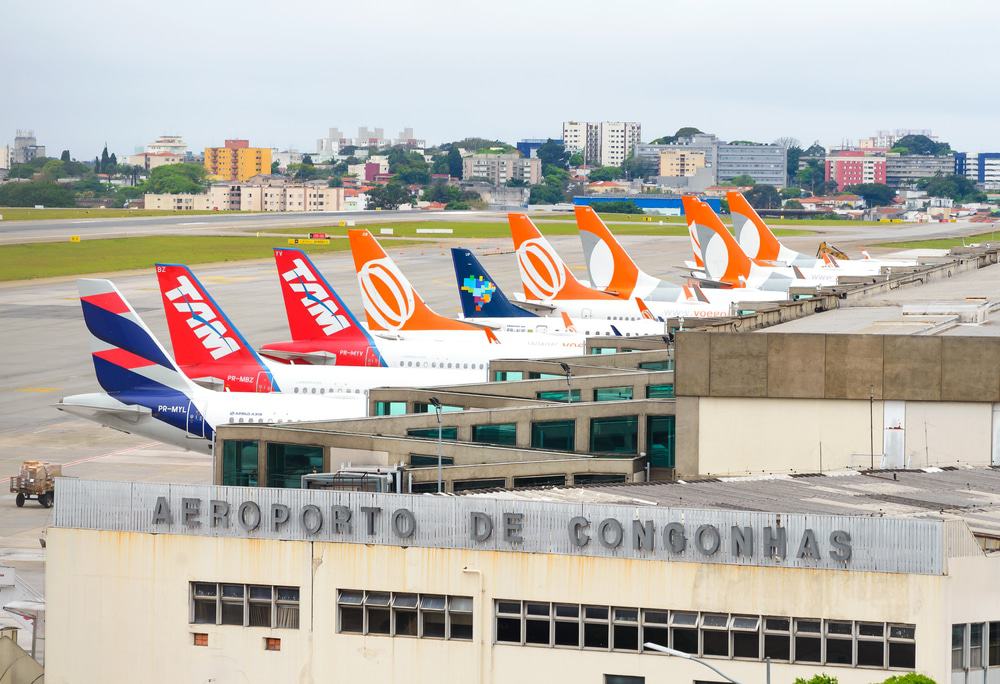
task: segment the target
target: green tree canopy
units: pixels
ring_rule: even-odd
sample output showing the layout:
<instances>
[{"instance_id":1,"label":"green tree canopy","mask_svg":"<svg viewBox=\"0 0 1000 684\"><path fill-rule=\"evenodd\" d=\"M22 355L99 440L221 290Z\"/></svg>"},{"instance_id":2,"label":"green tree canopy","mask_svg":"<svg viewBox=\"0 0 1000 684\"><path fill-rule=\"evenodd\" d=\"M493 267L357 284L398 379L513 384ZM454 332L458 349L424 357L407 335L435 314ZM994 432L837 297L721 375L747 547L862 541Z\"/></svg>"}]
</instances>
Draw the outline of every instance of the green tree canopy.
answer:
<instances>
[{"instance_id":1,"label":"green tree canopy","mask_svg":"<svg viewBox=\"0 0 1000 684\"><path fill-rule=\"evenodd\" d=\"M417 152L409 151L399 147L393 147L388 154L390 172L394 174L403 182L409 184L426 184L430 182L430 168L423 155Z\"/></svg>"},{"instance_id":2,"label":"green tree canopy","mask_svg":"<svg viewBox=\"0 0 1000 684\"><path fill-rule=\"evenodd\" d=\"M928 196L950 198L958 202L978 202L986 200L986 195L977 189L975 184L966 177L959 175L936 175L929 178L922 178L917 181L917 187L927 192Z\"/></svg>"},{"instance_id":3,"label":"green tree canopy","mask_svg":"<svg viewBox=\"0 0 1000 684\"><path fill-rule=\"evenodd\" d=\"M597 202L591 205L596 212L600 214L606 213L611 214L643 214L644 212L636 203L633 199L621 201Z\"/></svg>"},{"instance_id":4,"label":"green tree canopy","mask_svg":"<svg viewBox=\"0 0 1000 684\"><path fill-rule=\"evenodd\" d=\"M867 183L845 187L846 191L860 196L865 202L868 207L883 206L887 206L891 204L896 194L895 190L884 184L878 183Z\"/></svg>"},{"instance_id":5,"label":"green tree canopy","mask_svg":"<svg viewBox=\"0 0 1000 684\"><path fill-rule=\"evenodd\" d=\"M907 674L895 675L888 678L881 684L937 684L934 680L924 675L916 673L905 673Z\"/></svg>"},{"instance_id":6,"label":"green tree canopy","mask_svg":"<svg viewBox=\"0 0 1000 684\"><path fill-rule=\"evenodd\" d=\"M68 149L67 150L63 150L60 157L60 161L67 162L71 161L70 152Z\"/></svg>"},{"instance_id":7,"label":"green tree canopy","mask_svg":"<svg viewBox=\"0 0 1000 684\"><path fill-rule=\"evenodd\" d=\"M7 183L0 185L0 206L19 207L32 207L36 205L43 205L47 207L72 207L76 204L74 194L70 188L46 181L31 181L20 183Z\"/></svg>"},{"instance_id":8,"label":"green tree canopy","mask_svg":"<svg viewBox=\"0 0 1000 684\"><path fill-rule=\"evenodd\" d=\"M539 147L536 153L537 158L541 160L543 167L548 166L553 166L562 169L567 168L570 155L565 148L562 142L551 139L549 139Z\"/></svg>"},{"instance_id":9,"label":"green tree canopy","mask_svg":"<svg viewBox=\"0 0 1000 684\"><path fill-rule=\"evenodd\" d=\"M949 143L938 143L923 135L907 135L896 141L891 150L902 154L944 156L952 153Z\"/></svg>"},{"instance_id":10,"label":"green tree canopy","mask_svg":"<svg viewBox=\"0 0 1000 684\"><path fill-rule=\"evenodd\" d=\"M838 684L838 681L835 677L824 674L818 674L808 679L802 678L797 678L794 680L794 684Z\"/></svg>"},{"instance_id":11,"label":"green tree canopy","mask_svg":"<svg viewBox=\"0 0 1000 684\"><path fill-rule=\"evenodd\" d=\"M804 150L804 155L814 157L826 157L826 149L816 141L810 146Z\"/></svg>"},{"instance_id":12,"label":"green tree canopy","mask_svg":"<svg viewBox=\"0 0 1000 684\"><path fill-rule=\"evenodd\" d=\"M414 196L404 184L394 179L383 186L376 186L367 192L368 198L367 208L372 209L394 210L405 204L412 204L414 201Z\"/></svg>"},{"instance_id":13,"label":"green tree canopy","mask_svg":"<svg viewBox=\"0 0 1000 684\"><path fill-rule=\"evenodd\" d=\"M745 193L745 197L754 209L775 209L781 207L781 198L777 190L774 186L766 184L757 184Z\"/></svg>"},{"instance_id":14,"label":"green tree canopy","mask_svg":"<svg viewBox=\"0 0 1000 684\"><path fill-rule=\"evenodd\" d=\"M578 151L573 153L570 157L568 161L569 166L576 167L583 166L585 162L583 155L581 152Z\"/></svg>"},{"instance_id":15,"label":"green tree canopy","mask_svg":"<svg viewBox=\"0 0 1000 684\"><path fill-rule=\"evenodd\" d=\"M463 162L461 154L457 147L453 147L448 151L447 158L447 173L454 178L462 179L463 175Z\"/></svg>"},{"instance_id":16,"label":"green tree canopy","mask_svg":"<svg viewBox=\"0 0 1000 684\"><path fill-rule=\"evenodd\" d=\"M732 178L728 184L736 186L752 186L756 185L755 179L751 176L747 174L742 174Z\"/></svg>"},{"instance_id":17,"label":"green tree canopy","mask_svg":"<svg viewBox=\"0 0 1000 684\"><path fill-rule=\"evenodd\" d=\"M591 182L606 181L616 180L622 177L623 173L622 169L618 167L599 167L592 170L588 177Z\"/></svg>"},{"instance_id":18,"label":"green tree canopy","mask_svg":"<svg viewBox=\"0 0 1000 684\"><path fill-rule=\"evenodd\" d=\"M499 149L507 152L511 152L517 149L513 146L499 140L492 140L474 137L471 137L440 145L442 149L460 148L470 151L476 152L484 150Z\"/></svg>"},{"instance_id":19,"label":"green tree canopy","mask_svg":"<svg viewBox=\"0 0 1000 684\"><path fill-rule=\"evenodd\" d=\"M152 170L146 182L146 191L152 193L166 193L170 194L189 193L199 193L204 191L206 172L202 165L193 163L180 163L160 166Z\"/></svg>"},{"instance_id":20,"label":"green tree canopy","mask_svg":"<svg viewBox=\"0 0 1000 684\"><path fill-rule=\"evenodd\" d=\"M784 202L783 207L787 209L801 210L803 207L802 203L797 199L790 199Z\"/></svg>"},{"instance_id":21,"label":"green tree canopy","mask_svg":"<svg viewBox=\"0 0 1000 684\"><path fill-rule=\"evenodd\" d=\"M798 198L802 196L802 191L800 188L793 186L788 186L780 190L780 194L783 199L789 199Z\"/></svg>"},{"instance_id":22,"label":"green tree canopy","mask_svg":"<svg viewBox=\"0 0 1000 684\"><path fill-rule=\"evenodd\" d=\"M653 140L650 144L674 144L680 139L690 137L694 135L704 133L696 127L686 126L678 129L674 135L664 136Z\"/></svg>"}]
</instances>

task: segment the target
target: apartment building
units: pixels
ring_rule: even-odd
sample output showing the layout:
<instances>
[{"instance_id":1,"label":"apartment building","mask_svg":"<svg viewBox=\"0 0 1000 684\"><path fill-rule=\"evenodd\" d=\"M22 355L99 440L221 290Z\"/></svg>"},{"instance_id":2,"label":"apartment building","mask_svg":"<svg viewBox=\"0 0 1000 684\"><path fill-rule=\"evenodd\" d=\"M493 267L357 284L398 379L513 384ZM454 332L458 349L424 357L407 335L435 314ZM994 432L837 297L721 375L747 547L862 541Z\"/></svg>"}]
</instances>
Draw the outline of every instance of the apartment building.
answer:
<instances>
[{"instance_id":1,"label":"apartment building","mask_svg":"<svg viewBox=\"0 0 1000 684\"><path fill-rule=\"evenodd\" d=\"M700 170L705 168L706 164L705 150L693 149L669 149L660 151L659 160L659 177L688 177L693 176Z\"/></svg>"},{"instance_id":2,"label":"apartment building","mask_svg":"<svg viewBox=\"0 0 1000 684\"><path fill-rule=\"evenodd\" d=\"M886 183L890 186L896 188L914 187L918 180L939 175L950 175L954 173L955 167L955 160L953 154L937 156L933 155L905 155L889 152L886 157Z\"/></svg>"},{"instance_id":3,"label":"apartment building","mask_svg":"<svg viewBox=\"0 0 1000 684\"><path fill-rule=\"evenodd\" d=\"M564 121L562 129L564 147L571 153L579 153L583 156L585 165L620 166L631 156L634 149L641 141L641 124L637 122L596 122Z\"/></svg>"},{"instance_id":4,"label":"apartment building","mask_svg":"<svg viewBox=\"0 0 1000 684\"><path fill-rule=\"evenodd\" d=\"M158 153L167 152L177 156L184 157L187 151L187 145L181 136L173 135L162 135L146 146L145 151L149 153Z\"/></svg>"},{"instance_id":5,"label":"apartment building","mask_svg":"<svg viewBox=\"0 0 1000 684\"><path fill-rule=\"evenodd\" d=\"M974 183L986 190L995 190L1000 189L1000 152L966 153L955 153L955 174L964 176Z\"/></svg>"},{"instance_id":6,"label":"apartment building","mask_svg":"<svg viewBox=\"0 0 1000 684\"><path fill-rule=\"evenodd\" d=\"M717 183L727 183L738 176L749 175L759 184L766 184L783 188L787 183L787 147L775 144L731 143L725 144L719 143L717 155L716 178Z\"/></svg>"},{"instance_id":7,"label":"apartment building","mask_svg":"<svg viewBox=\"0 0 1000 684\"><path fill-rule=\"evenodd\" d=\"M825 162L825 180L830 181L835 181L840 191L852 185L868 183L886 183L887 163L885 149L863 149L861 150L832 150L827 156Z\"/></svg>"},{"instance_id":8,"label":"apartment building","mask_svg":"<svg viewBox=\"0 0 1000 684\"><path fill-rule=\"evenodd\" d=\"M149 171L163 165L176 164L186 161L183 153L179 154L163 150L165 151L151 152L147 151L131 155L126 158L126 163L133 166L139 166Z\"/></svg>"},{"instance_id":9,"label":"apartment building","mask_svg":"<svg viewBox=\"0 0 1000 684\"><path fill-rule=\"evenodd\" d=\"M474 179L483 179L495 186L500 186L511 180L520 180L529 185L540 184L542 167L541 160L537 158L525 158L516 153L479 153L463 157L463 178L467 180Z\"/></svg>"},{"instance_id":10,"label":"apartment building","mask_svg":"<svg viewBox=\"0 0 1000 684\"><path fill-rule=\"evenodd\" d=\"M226 140L224 147L209 147L205 148L204 166L209 177L214 180L243 181L258 175L270 173L272 158L272 150L268 148L250 147L248 140L242 139Z\"/></svg>"},{"instance_id":11,"label":"apartment building","mask_svg":"<svg viewBox=\"0 0 1000 684\"><path fill-rule=\"evenodd\" d=\"M145 194L145 208L178 211L192 210L215 211L293 212L324 211L344 211L344 189L327 187L326 181L300 182L274 178L258 178L242 183L213 183L205 194Z\"/></svg>"},{"instance_id":12,"label":"apartment building","mask_svg":"<svg viewBox=\"0 0 1000 684\"><path fill-rule=\"evenodd\" d=\"M27 163L37 158L46 157L46 149L44 145L39 146L33 130L18 130L15 139L13 147L10 152L10 165Z\"/></svg>"}]
</instances>

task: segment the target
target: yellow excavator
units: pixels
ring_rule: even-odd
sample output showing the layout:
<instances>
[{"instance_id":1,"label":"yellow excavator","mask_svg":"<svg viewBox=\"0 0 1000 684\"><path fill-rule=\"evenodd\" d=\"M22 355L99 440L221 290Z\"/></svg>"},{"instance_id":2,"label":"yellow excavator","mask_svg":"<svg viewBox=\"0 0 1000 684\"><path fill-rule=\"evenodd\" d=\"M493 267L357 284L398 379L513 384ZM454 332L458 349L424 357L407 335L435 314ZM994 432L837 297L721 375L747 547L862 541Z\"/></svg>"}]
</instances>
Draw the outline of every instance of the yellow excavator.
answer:
<instances>
[{"instance_id":1,"label":"yellow excavator","mask_svg":"<svg viewBox=\"0 0 1000 684\"><path fill-rule=\"evenodd\" d=\"M826 254L831 255L834 259L841 260L849 260L850 258L847 254L835 246L825 241L822 241L817 250L816 257L819 258Z\"/></svg>"}]
</instances>

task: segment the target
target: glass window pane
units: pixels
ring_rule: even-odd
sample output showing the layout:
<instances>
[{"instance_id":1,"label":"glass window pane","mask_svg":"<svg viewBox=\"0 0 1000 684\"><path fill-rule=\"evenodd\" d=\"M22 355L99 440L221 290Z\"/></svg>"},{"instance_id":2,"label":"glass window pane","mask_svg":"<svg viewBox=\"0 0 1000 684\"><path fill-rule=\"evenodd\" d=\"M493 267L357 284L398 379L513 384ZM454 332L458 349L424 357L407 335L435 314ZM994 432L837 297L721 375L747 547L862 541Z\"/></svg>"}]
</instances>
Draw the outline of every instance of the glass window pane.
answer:
<instances>
[{"instance_id":1,"label":"glass window pane","mask_svg":"<svg viewBox=\"0 0 1000 684\"><path fill-rule=\"evenodd\" d=\"M352 633L362 633L363 629L363 609L359 607L347 606L341 606L340 611L340 628L341 632Z\"/></svg>"},{"instance_id":2,"label":"glass window pane","mask_svg":"<svg viewBox=\"0 0 1000 684\"><path fill-rule=\"evenodd\" d=\"M694 654L698 653L698 630L685 628L672 628L673 648L680 651L690 654Z\"/></svg>"},{"instance_id":3,"label":"glass window pane","mask_svg":"<svg viewBox=\"0 0 1000 684\"><path fill-rule=\"evenodd\" d=\"M503 424L497 424L475 425L472 428L472 441L474 442L513 446L516 442L516 423L505 423Z\"/></svg>"},{"instance_id":4,"label":"glass window pane","mask_svg":"<svg viewBox=\"0 0 1000 684\"><path fill-rule=\"evenodd\" d=\"M244 594L244 585L238 584L222 584L222 596L225 598L243 598Z\"/></svg>"},{"instance_id":5,"label":"glass window pane","mask_svg":"<svg viewBox=\"0 0 1000 684\"><path fill-rule=\"evenodd\" d=\"M508 601L497 601L497 612L502 614L521 615L521 606L520 602Z\"/></svg>"},{"instance_id":6,"label":"glass window pane","mask_svg":"<svg viewBox=\"0 0 1000 684\"><path fill-rule=\"evenodd\" d=\"M615 416L615 417L595 418L591 419L590 430L590 451L596 453L610 453L637 454L638 416Z\"/></svg>"},{"instance_id":7,"label":"glass window pane","mask_svg":"<svg viewBox=\"0 0 1000 684\"><path fill-rule=\"evenodd\" d=\"M283 488L301 488L301 475L323 472L323 447L319 446L279 443L272 442L267 444L267 486Z\"/></svg>"},{"instance_id":8,"label":"glass window pane","mask_svg":"<svg viewBox=\"0 0 1000 684\"><path fill-rule=\"evenodd\" d=\"M259 443L255 440L225 440L223 444L222 485L258 487L258 455Z\"/></svg>"},{"instance_id":9,"label":"glass window pane","mask_svg":"<svg viewBox=\"0 0 1000 684\"><path fill-rule=\"evenodd\" d=\"M671 615L671 624L676 625L692 626L697 624L698 614L696 613L674 611Z\"/></svg>"},{"instance_id":10,"label":"glass window pane","mask_svg":"<svg viewBox=\"0 0 1000 684\"><path fill-rule=\"evenodd\" d=\"M551 623L548 619L538 620L528 619L525 623L525 643L540 645L548 645L550 642L550 627Z\"/></svg>"},{"instance_id":11,"label":"glass window pane","mask_svg":"<svg viewBox=\"0 0 1000 684\"><path fill-rule=\"evenodd\" d=\"M404 401L375 401L375 416L386 416L405 415L407 410L407 403Z\"/></svg>"},{"instance_id":12,"label":"glass window pane","mask_svg":"<svg viewBox=\"0 0 1000 684\"><path fill-rule=\"evenodd\" d=\"M608 619L609 611L608 607L602 606L585 606L585 618L590 619L601 619L606 620Z\"/></svg>"},{"instance_id":13,"label":"glass window pane","mask_svg":"<svg viewBox=\"0 0 1000 684\"><path fill-rule=\"evenodd\" d=\"M250 626L271 627L271 603L256 603L252 602L249 607L249 618L248 622Z\"/></svg>"},{"instance_id":14,"label":"glass window pane","mask_svg":"<svg viewBox=\"0 0 1000 684\"><path fill-rule=\"evenodd\" d=\"M473 608L473 599L470 597L464 597L456 596L449 599L449 607L452 612L472 612Z\"/></svg>"},{"instance_id":15,"label":"glass window pane","mask_svg":"<svg viewBox=\"0 0 1000 684\"><path fill-rule=\"evenodd\" d=\"M420 614L422 622L422 636L433 638L445 638L445 613L443 612L421 610Z\"/></svg>"},{"instance_id":16,"label":"glass window pane","mask_svg":"<svg viewBox=\"0 0 1000 684\"><path fill-rule=\"evenodd\" d=\"M703 654L707 656L717 656L728 657L729 653L729 635L727 631L723 630L702 630Z\"/></svg>"},{"instance_id":17,"label":"glass window pane","mask_svg":"<svg viewBox=\"0 0 1000 684\"><path fill-rule=\"evenodd\" d=\"M983 667L983 651L984 623L974 623L969 626L970 641L969 658L969 667L975 669Z\"/></svg>"},{"instance_id":18,"label":"glass window pane","mask_svg":"<svg viewBox=\"0 0 1000 684\"><path fill-rule=\"evenodd\" d=\"M471 640L473 635L473 617L471 613L450 613L450 639Z\"/></svg>"},{"instance_id":19,"label":"glass window pane","mask_svg":"<svg viewBox=\"0 0 1000 684\"><path fill-rule=\"evenodd\" d=\"M812 637L795 637L795 662L802 662L817 663L821 662L821 639Z\"/></svg>"},{"instance_id":20,"label":"glass window pane","mask_svg":"<svg viewBox=\"0 0 1000 684\"><path fill-rule=\"evenodd\" d=\"M796 633L821 633L821 622L818 620L812 620L796 619L795 624Z\"/></svg>"},{"instance_id":21,"label":"glass window pane","mask_svg":"<svg viewBox=\"0 0 1000 684\"><path fill-rule=\"evenodd\" d=\"M889 642L889 667L894 668L913 669L915 666L915 644L911 642Z\"/></svg>"},{"instance_id":22,"label":"glass window pane","mask_svg":"<svg viewBox=\"0 0 1000 684\"><path fill-rule=\"evenodd\" d=\"M649 642L666 647L668 646L668 630L664 627L653 627L645 626L643 629L643 643Z\"/></svg>"},{"instance_id":23,"label":"glass window pane","mask_svg":"<svg viewBox=\"0 0 1000 684\"><path fill-rule=\"evenodd\" d=\"M638 609L628 608L614 608L614 621L636 622L638 619Z\"/></svg>"},{"instance_id":24,"label":"glass window pane","mask_svg":"<svg viewBox=\"0 0 1000 684\"><path fill-rule=\"evenodd\" d=\"M769 617L765 619L765 629L769 631L789 631L790 627L790 620L787 618L777 618Z\"/></svg>"},{"instance_id":25,"label":"glass window pane","mask_svg":"<svg viewBox=\"0 0 1000 684\"><path fill-rule=\"evenodd\" d=\"M276 587L276 596L278 601L299 601L299 587Z\"/></svg>"},{"instance_id":26,"label":"glass window pane","mask_svg":"<svg viewBox=\"0 0 1000 684\"><path fill-rule=\"evenodd\" d=\"M913 639L915 635L915 627L912 625L890 625L889 630L889 635L891 639Z\"/></svg>"},{"instance_id":27,"label":"glass window pane","mask_svg":"<svg viewBox=\"0 0 1000 684\"><path fill-rule=\"evenodd\" d=\"M722 614L704 614L702 618L702 626L709 628L727 628L729 619L728 615Z\"/></svg>"},{"instance_id":28,"label":"glass window pane","mask_svg":"<svg viewBox=\"0 0 1000 684\"><path fill-rule=\"evenodd\" d=\"M526 602L525 605L525 613L529 616L550 616L550 606L548 603Z\"/></svg>"},{"instance_id":29,"label":"glass window pane","mask_svg":"<svg viewBox=\"0 0 1000 684\"><path fill-rule=\"evenodd\" d=\"M415 608L417 605L417 594L394 594L392 603L394 607L411 608Z\"/></svg>"},{"instance_id":30,"label":"glass window pane","mask_svg":"<svg viewBox=\"0 0 1000 684\"><path fill-rule=\"evenodd\" d=\"M858 632L859 636L867 636L880 637L884 636L884 625L881 623L858 623Z\"/></svg>"},{"instance_id":31,"label":"glass window pane","mask_svg":"<svg viewBox=\"0 0 1000 684\"><path fill-rule=\"evenodd\" d=\"M385 592L368 592L365 599L366 605L373 606L388 606L390 602L390 595Z\"/></svg>"},{"instance_id":32,"label":"glass window pane","mask_svg":"<svg viewBox=\"0 0 1000 684\"><path fill-rule=\"evenodd\" d=\"M581 393L579 389L571 390L553 390L536 392L536 398L540 400L566 403L570 402L577 403L581 401Z\"/></svg>"},{"instance_id":33,"label":"glass window pane","mask_svg":"<svg viewBox=\"0 0 1000 684\"><path fill-rule=\"evenodd\" d=\"M861 666L884 667L884 641L871 641L859 640L857 643L857 664Z\"/></svg>"},{"instance_id":34,"label":"glass window pane","mask_svg":"<svg viewBox=\"0 0 1000 684\"><path fill-rule=\"evenodd\" d=\"M733 632L733 657L738 658L758 658L760 649L759 633L755 631L751 632Z\"/></svg>"},{"instance_id":35,"label":"glass window pane","mask_svg":"<svg viewBox=\"0 0 1000 684\"><path fill-rule=\"evenodd\" d=\"M557 620L555 624L555 644L559 646L568 646L579 647L580 637L579 623L575 621L559 621Z\"/></svg>"},{"instance_id":36,"label":"glass window pane","mask_svg":"<svg viewBox=\"0 0 1000 684\"><path fill-rule=\"evenodd\" d=\"M647 610L643 610L643 621L647 624L667 624L668 620L668 611Z\"/></svg>"},{"instance_id":37,"label":"glass window pane","mask_svg":"<svg viewBox=\"0 0 1000 684\"><path fill-rule=\"evenodd\" d=\"M438 427L431 428L411 428L406 431L407 436L438 440ZM457 440L457 427L442 427L441 432L441 440Z\"/></svg>"},{"instance_id":38,"label":"glass window pane","mask_svg":"<svg viewBox=\"0 0 1000 684\"><path fill-rule=\"evenodd\" d=\"M660 384L652 385L647 385L646 397L651 399L664 398L674 398L674 384Z\"/></svg>"},{"instance_id":39,"label":"glass window pane","mask_svg":"<svg viewBox=\"0 0 1000 684\"><path fill-rule=\"evenodd\" d=\"M773 660L789 661L790 657L790 637L786 635L774 634L765 634L764 639L764 657L769 657Z\"/></svg>"},{"instance_id":40,"label":"glass window pane","mask_svg":"<svg viewBox=\"0 0 1000 684\"><path fill-rule=\"evenodd\" d=\"M420 608L423 610L443 611L445 607L445 596L421 595L420 600Z\"/></svg>"},{"instance_id":41,"label":"glass window pane","mask_svg":"<svg viewBox=\"0 0 1000 684\"><path fill-rule=\"evenodd\" d=\"M571 420L557 421L533 422L531 426L531 447L539 449L573 451L575 447L575 421Z\"/></svg>"},{"instance_id":42,"label":"glass window pane","mask_svg":"<svg viewBox=\"0 0 1000 684\"><path fill-rule=\"evenodd\" d=\"M672 468L675 464L675 427L676 421L675 416L647 416L647 451L653 467Z\"/></svg>"},{"instance_id":43,"label":"glass window pane","mask_svg":"<svg viewBox=\"0 0 1000 684\"><path fill-rule=\"evenodd\" d=\"M299 629L299 608L298 604L285 604L279 603L276 607L276 628L282 628Z\"/></svg>"},{"instance_id":44,"label":"glass window pane","mask_svg":"<svg viewBox=\"0 0 1000 684\"><path fill-rule=\"evenodd\" d=\"M601 388L595 388L594 393L594 401L598 402L605 401L610 401L631 400L633 397L633 388L630 386L625 386L621 387Z\"/></svg>"},{"instance_id":45,"label":"glass window pane","mask_svg":"<svg viewBox=\"0 0 1000 684\"><path fill-rule=\"evenodd\" d=\"M381 634L386 635L390 634L391 615L389 608L373 607L366 607L368 622L368 634Z\"/></svg>"},{"instance_id":46,"label":"glass window pane","mask_svg":"<svg viewBox=\"0 0 1000 684\"><path fill-rule=\"evenodd\" d=\"M832 664L853 664L853 641L849 639L839 639L827 638L826 643L826 662Z\"/></svg>"},{"instance_id":47,"label":"glass window pane","mask_svg":"<svg viewBox=\"0 0 1000 684\"><path fill-rule=\"evenodd\" d=\"M846 635L851 635L853 632L851 622L839 621L827 621L827 631L829 634Z\"/></svg>"},{"instance_id":48,"label":"glass window pane","mask_svg":"<svg viewBox=\"0 0 1000 684\"><path fill-rule=\"evenodd\" d=\"M641 362L638 364L638 368L644 370L656 370L654 371L671 370L674 368L672 360L668 359L666 360Z\"/></svg>"},{"instance_id":49,"label":"glass window pane","mask_svg":"<svg viewBox=\"0 0 1000 684\"><path fill-rule=\"evenodd\" d=\"M417 613L413 610L394 609L395 629L395 634L401 636L417 636Z\"/></svg>"},{"instance_id":50,"label":"glass window pane","mask_svg":"<svg viewBox=\"0 0 1000 684\"><path fill-rule=\"evenodd\" d=\"M453 488L455 492L465 491L469 490L505 488L506 484L505 480L501 478L495 479L469 480L454 481Z\"/></svg>"},{"instance_id":51,"label":"glass window pane","mask_svg":"<svg viewBox=\"0 0 1000 684\"><path fill-rule=\"evenodd\" d=\"M550 475L548 476L529 476L515 477L513 481L514 488L564 486L566 482L566 475Z\"/></svg>"},{"instance_id":52,"label":"glass window pane","mask_svg":"<svg viewBox=\"0 0 1000 684\"><path fill-rule=\"evenodd\" d=\"M195 600L194 605L194 623L199 624L216 624L216 599L209 599L207 600Z\"/></svg>"},{"instance_id":53,"label":"glass window pane","mask_svg":"<svg viewBox=\"0 0 1000 684\"><path fill-rule=\"evenodd\" d=\"M410 465L416 467L436 466L438 462L438 457L435 455L410 454ZM442 465L454 465L454 458L449 456L442 455L441 460Z\"/></svg>"},{"instance_id":54,"label":"glass window pane","mask_svg":"<svg viewBox=\"0 0 1000 684\"><path fill-rule=\"evenodd\" d=\"M584 648L602 648L606 649L609 645L609 624L605 623L584 623Z\"/></svg>"},{"instance_id":55,"label":"glass window pane","mask_svg":"<svg viewBox=\"0 0 1000 684\"><path fill-rule=\"evenodd\" d=\"M757 630L760 621L759 617L753 616L734 616L732 620L732 629L737 630Z\"/></svg>"},{"instance_id":56,"label":"glass window pane","mask_svg":"<svg viewBox=\"0 0 1000 684\"><path fill-rule=\"evenodd\" d=\"M249 587L249 598L252 600L265 600L270 601L272 594L272 587L268 586L258 586L254 585Z\"/></svg>"},{"instance_id":57,"label":"glass window pane","mask_svg":"<svg viewBox=\"0 0 1000 684\"><path fill-rule=\"evenodd\" d=\"M964 670L964 649L966 629L966 624L953 625L952 632L952 671Z\"/></svg>"},{"instance_id":58,"label":"glass window pane","mask_svg":"<svg viewBox=\"0 0 1000 684\"><path fill-rule=\"evenodd\" d=\"M244 611L242 602L222 602L222 618L221 623L225 625L243 625L243 617Z\"/></svg>"},{"instance_id":59,"label":"glass window pane","mask_svg":"<svg viewBox=\"0 0 1000 684\"><path fill-rule=\"evenodd\" d=\"M213 597L217 595L217 589L218 585L214 583L194 583L194 595L197 597Z\"/></svg>"},{"instance_id":60,"label":"glass window pane","mask_svg":"<svg viewBox=\"0 0 1000 684\"><path fill-rule=\"evenodd\" d=\"M629 625L616 623L613 629L613 649L618 650L638 651L639 647L639 630L637 624Z\"/></svg>"},{"instance_id":61,"label":"glass window pane","mask_svg":"<svg viewBox=\"0 0 1000 684\"><path fill-rule=\"evenodd\" d=\"M511 643L521 643L521 622L520 618L497 618L496 623L497 641Z\"/></svg>"},{"instance_id":62,"label":"glass window pane","mask_svg":"<svg viewBox=\"0 0 1000 684\"><path fill-rule=\"evenodd\" d=\"M989 623L988 650L988 663L990 667L1000 666L1000 621Z\"/></svg>"},{"instance_id":63,"label":"glass window pane","mask_svg":"<svg viewBox=\"0 0 1000 684\"><path fill-rule=\"evenodd\" d=\"M338 600L341 604L359 605L363 603L364 593L359 591L355 591L341 590Z\"/></svg>"},{"instance_id":64,"label":"glass window pane","mask_svg":"<svg viewBox=\"0 0 1000 684\"><path fill-rule=\"evenodd\" d=\"M577 618L579 615L579 606L575 604L557 604L555 607L555 613L557 617Z\"/></svg>"},{"instance_id":65,"label":"glass window pane","mask_svg":"<svg viewBox=\"0 0 1000 684\"><path fill-rule=\"evenodd\" d=\"M518 381L523 380L523 371L494 371L494 381L498 382L513 381Z\"/></svg>"}]
</instances>

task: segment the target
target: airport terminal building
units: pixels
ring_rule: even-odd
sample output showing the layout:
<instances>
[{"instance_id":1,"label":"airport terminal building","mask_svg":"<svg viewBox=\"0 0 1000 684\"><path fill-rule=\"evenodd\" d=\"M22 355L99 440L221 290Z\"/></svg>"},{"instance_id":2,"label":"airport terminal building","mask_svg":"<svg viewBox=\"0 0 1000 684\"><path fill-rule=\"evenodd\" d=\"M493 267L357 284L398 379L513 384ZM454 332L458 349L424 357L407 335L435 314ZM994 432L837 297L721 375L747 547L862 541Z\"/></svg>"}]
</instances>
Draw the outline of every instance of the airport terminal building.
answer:
<instances>
[{"instance_id":1,"label":"airport terminal building","mask_svg":"<svg viewBox=\"0 0 1000 684\"><path fill-rule=\"evenodd\" d=\"M771 659L773 682L826 672L845 684L868 684L905 671L919 671L941 682L1000 682L1000 471L986 467L732 479L471 493L463 496L62 480L48 539L47 681L412 682L574 681L582 684L722 681L696 662L654 653L645 642L699 655L737 681L764 681L765 658Z\"/></svg>"}]
</instances>

